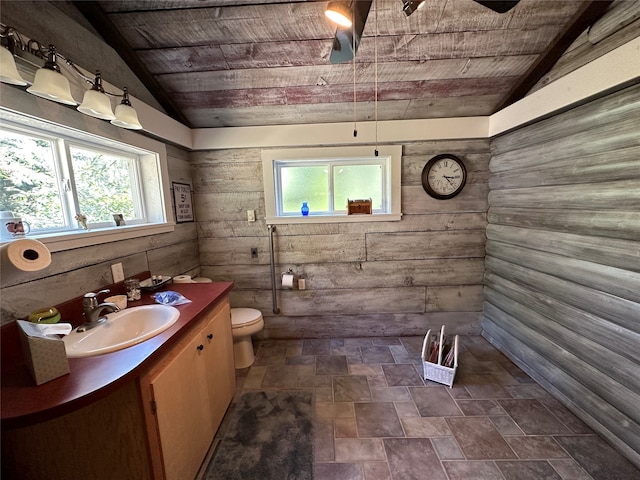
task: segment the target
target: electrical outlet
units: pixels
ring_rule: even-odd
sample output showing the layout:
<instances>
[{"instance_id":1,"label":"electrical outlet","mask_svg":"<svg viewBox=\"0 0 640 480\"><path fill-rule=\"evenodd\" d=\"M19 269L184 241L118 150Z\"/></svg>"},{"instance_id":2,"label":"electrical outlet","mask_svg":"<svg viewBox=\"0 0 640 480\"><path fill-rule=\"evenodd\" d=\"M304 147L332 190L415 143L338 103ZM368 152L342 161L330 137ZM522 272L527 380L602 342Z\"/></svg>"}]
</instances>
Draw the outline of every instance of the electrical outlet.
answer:
<instances>
[{"instance_id":1,"label":"electrical outlet","mask_svg":"<svg viewBox=\"0 0 640 480\"><path fill-rule=\"evenodd\" d=\"M113 278L113 283L123 282L125 278L122 263L119 263L111 265L112 274Z\"/></svg>"},{"instance_id":2,"label":"electrical outlet","mask_svg":"<svg viewBox=\"0 0 640 480\"><path fill-rule=\"evenodd\" d=\"M255 210L247 210L247 218L248 222L254 222L256 221L256 217Z\"/></svg>"},{"instance_id":3,"label":"electrical outlet","mask_svg":"<svg viewBox=\"0 0 640 480\"><path fill-rule=\"evenodd\" d=\"M251 258L258 258L258 248L256 247L252 247L251 250Z\"/></svg>"}]
</instances>

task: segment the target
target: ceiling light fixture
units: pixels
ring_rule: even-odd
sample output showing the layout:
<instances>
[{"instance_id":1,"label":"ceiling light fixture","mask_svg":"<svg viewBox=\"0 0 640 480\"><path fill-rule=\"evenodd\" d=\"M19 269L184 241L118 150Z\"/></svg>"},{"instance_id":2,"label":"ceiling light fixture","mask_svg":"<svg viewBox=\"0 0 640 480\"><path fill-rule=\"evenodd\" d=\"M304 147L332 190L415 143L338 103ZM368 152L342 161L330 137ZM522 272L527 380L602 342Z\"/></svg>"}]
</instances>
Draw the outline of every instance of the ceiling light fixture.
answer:
<instances>
[{"instance_id":1,"label":"ceiling light fixture","mask_svg":"<svg viewBox=\"0 0 640 480\"><path fill-rule=\"evenodd\" d=\"M94 78L88 77L70 60L58 52L53 44L44 49L37 40L32 39L26 42L18 31L8 26L1 26L0 37L2 44L0 55L0 82L18 86L26 86L30 83L23 79L16 65L16 59L21 59L20 65L32 72L36 67L33 83L25 90L34 95L66 105L75 106L82 113L97 118L107 120L118 127L137 130L142 129L135 110L131 105L127 88L123 88L122 94L108 92L103 89L101 72L97 71ZM92 87L84 93L83 101L80 105L72 96L69 81L61 72L58 59L62 59L72 70ZM111 105L110 96L122 99L114 115Z\"/></svg>"},{"instance_id":2,"label":"ceiling light fixture","mask_svg":"<svg viewBox=\"0 0 640 480\"><path fill-rule=\"evenodd\" d=\"M353 23L353 17L351 9L342 2L330 2L327 7L325 13L326 17L342 27L347 28L351 27Z\"/></svg>"},{"instance_id":3,"label":"ceiling light fixture","mask_svg":"<svg viewBox=\"0 0 640 480\"><path fill-rule=\"evenodd\" d=\"M403 4L403 11L407 17L409 16L417 10L423 8L426 4L426 0L416 1L402 0Z\"/></svg>"}]
</instances>

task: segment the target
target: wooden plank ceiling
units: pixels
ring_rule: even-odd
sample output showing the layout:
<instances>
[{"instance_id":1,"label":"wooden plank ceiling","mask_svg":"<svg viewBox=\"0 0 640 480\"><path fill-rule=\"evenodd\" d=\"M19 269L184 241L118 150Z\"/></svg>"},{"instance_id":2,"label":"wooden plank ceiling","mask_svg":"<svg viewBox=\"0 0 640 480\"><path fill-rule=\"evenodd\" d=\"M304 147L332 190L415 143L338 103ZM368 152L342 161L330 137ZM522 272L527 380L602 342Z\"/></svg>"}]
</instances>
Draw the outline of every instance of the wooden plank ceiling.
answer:
<instances>
[{"instance_id":1,"label":"wooden plank ceiling","mask_svg":"<svg viewBox=\"0 0 640 480\"><path fill-rule=\"evenodd\" d=\"M374 120L377 91L377 120L417 119L441 117L487 115L520 98L550 67L561 52L606 9L610 1L524 0L502 15L471 0L428 0L425 7L406 17L402 11L402 0L374 0L354 63L330 64L329 59L336 27L325 18L326 1L232 0L110 0L94 2L73 2L109 44L118 51L171 116L193 127L209 127L299 124Z\"/></svg>"}]
</instances>

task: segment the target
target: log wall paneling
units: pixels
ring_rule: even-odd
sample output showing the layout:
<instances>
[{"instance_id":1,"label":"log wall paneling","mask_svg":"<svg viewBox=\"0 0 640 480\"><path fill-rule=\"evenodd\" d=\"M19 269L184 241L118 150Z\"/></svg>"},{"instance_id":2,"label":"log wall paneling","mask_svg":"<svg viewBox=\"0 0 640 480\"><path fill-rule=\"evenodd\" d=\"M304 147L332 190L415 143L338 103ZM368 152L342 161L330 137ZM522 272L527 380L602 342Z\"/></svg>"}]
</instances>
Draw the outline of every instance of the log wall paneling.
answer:
<instances>
[{"instance_id":1,"label":"log wall paneling","mask_svg":"<svg viewBox=\"0 0 640 480\"><path fill-rule=\"evenodd\" d=\"M259 308L265 316L265 337L309 337L383 335L423 335L428 328L437 328L444 322L451 332L479 333L486 234L488 184L489 140L469 140L409 142L403 145L401 187L403 216L401 221L327 224L304 223L278 225L274 239L277 295L281 314L275 315L272 311L268 232L264 221L265 211L260 149L241 149L195 152L191 154L197 215L202 275L218 280L234 281L235 287L231 294L232 307ZM422 168L431 157L444 152L456 154L464 160L469 173L468 182L461 194L448 201L435 200L427 195L421 185ZM290 269L306 278L306 291L282 289L279 273ZM245 212L250 209L256 210L258 222L248 223ZM258 258L251 258L251 248L257 248Z\"/></svg>"},{"instance_id":2,"label":"log wall paneling","mask_svg":"<svg viewBox=\"0 0 640 480\"><path fill-rule=\"evenodd\" d=\"M640 83L491 140L490 186L486 249L482 325L483 335L630 459L636 466L640 465L640 283Z\"/></svg>"}]
</instances>

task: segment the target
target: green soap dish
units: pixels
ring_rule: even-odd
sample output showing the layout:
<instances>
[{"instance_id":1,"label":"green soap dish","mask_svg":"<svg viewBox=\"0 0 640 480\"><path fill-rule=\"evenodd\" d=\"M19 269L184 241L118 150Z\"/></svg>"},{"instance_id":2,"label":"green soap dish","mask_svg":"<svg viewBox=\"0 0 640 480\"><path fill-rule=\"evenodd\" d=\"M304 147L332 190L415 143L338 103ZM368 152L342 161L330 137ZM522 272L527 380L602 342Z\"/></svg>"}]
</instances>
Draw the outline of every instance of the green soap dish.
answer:
<instances>
[{"instance_id":1,"label":"green soap dish","mask_svg":"<svg viewBox=\"0 0 640 480\"><path fill-rule=\"evenodd\" d=\"M55 307L47 307L35 311L30 314L28 318L29 321L35 323L49 324L53 324L59 322L61 318L61 315Z\"/></svg>"}]
</instances>

